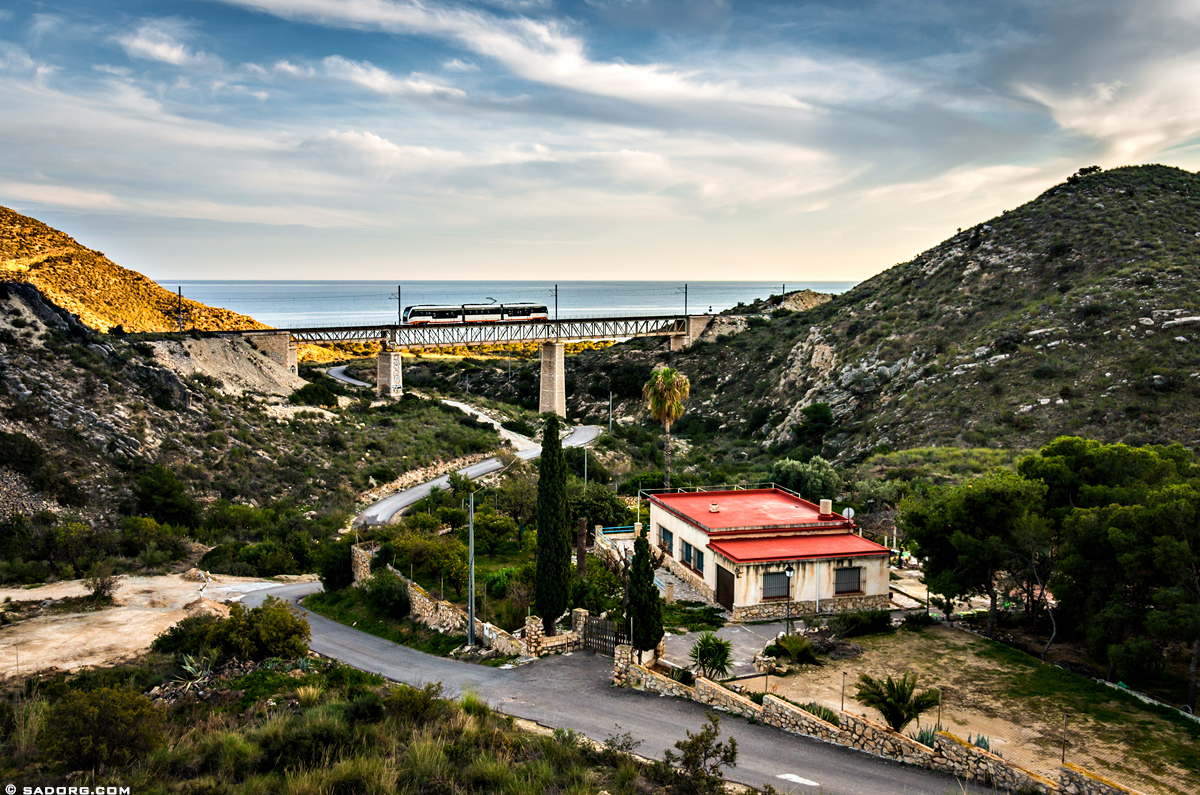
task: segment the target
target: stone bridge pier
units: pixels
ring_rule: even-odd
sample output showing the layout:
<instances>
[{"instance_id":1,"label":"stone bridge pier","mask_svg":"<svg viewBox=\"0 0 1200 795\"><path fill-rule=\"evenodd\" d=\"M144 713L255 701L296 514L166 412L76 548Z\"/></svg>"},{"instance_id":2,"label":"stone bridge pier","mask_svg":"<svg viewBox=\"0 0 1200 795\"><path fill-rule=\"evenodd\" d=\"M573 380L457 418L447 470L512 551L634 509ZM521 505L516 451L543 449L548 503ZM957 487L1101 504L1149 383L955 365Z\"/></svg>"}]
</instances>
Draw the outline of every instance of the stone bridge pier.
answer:
<instances>
[{"instance_id":1,"label":"stone bridge pier","mask_svg":"<svg viewBox=\"0 0 1200 795\"><path fill-rule=\"evenodd\" d=\"M402 365L401 352L383 349L377 356L377 395L391 397L400 397L403 393Z\"/></svg>"},{"instance_id":2,"label":"stone bridge pier","mask_svg":"<svg viewBox=\"0 0 1200 795\"><path fill-rule=\"evenodd\" d=\"M540 396L539 405L539 414L554 413L562 417L566 417L564 342L543 342L541 346Z\"/></svg>"},{"instance_id":3,"label":"stone bridge pier","mask_svg":"<svg viewBox=\"0 0 1200 795\"><path fill-rule=\"evenodd\" d=\"M269 358L284 366L293 374L298 374L298 344L292 340L291 334L287 331L267 331L248 333L243 336L255 347Z\"/></svg>"}]
</instances>

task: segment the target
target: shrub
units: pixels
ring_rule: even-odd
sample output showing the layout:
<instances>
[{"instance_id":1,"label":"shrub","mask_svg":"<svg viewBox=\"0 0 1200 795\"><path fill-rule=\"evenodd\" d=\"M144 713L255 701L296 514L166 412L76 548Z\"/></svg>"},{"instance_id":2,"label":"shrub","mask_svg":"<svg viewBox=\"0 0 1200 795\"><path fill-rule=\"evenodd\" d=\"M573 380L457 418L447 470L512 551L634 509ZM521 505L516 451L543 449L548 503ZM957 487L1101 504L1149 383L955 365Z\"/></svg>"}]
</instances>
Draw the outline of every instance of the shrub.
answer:
<instances>
[{"instance_id":1,"label":"shrub","mask_svg":"<svg viewBox=\"0 0 1200 795\"><path fill-rule=\"evenodd\" d=\"M702 632L688 655L695 665L698 673L702 676L712 679L728 676L731 666L731 641L721 639L711 632Z\"/></svg>"},{"instance_id":2,"label":"shrub","mask_svg":"<svg viewBox=\"0 0 1200 795\"><path fill-rule=\"evenodd\" d=\"M380 616L395 620L401 619L408 615L410 608L410 600L407 586L397 577L386 569L375 572L364 584L364 591L368 605Z\"/></svg>"},{"instance_id":3,"label":"shrub","mask_svg":"<svg viewBox=\"0 0 1200 795\"><path fill-rule=\"evenodd\" d=\"M698 733L686 731L686 738L674 744L680 755L669 750L665 752L663 761L666 767L679 769L675 773L677 791L702 795L721 795L725 792L723 767L735 768L738 751L736 739L731 738L726 742L720 742L720 718L710 711L707 715L708 721Z\"/></svg>"},{"instance_id":4,"label":"shrub","mask_svg":"<svg viewBox=\"0 0 1200 795\"><path fill-rule=\"evenodd\" d=\"M838 637L843 638L887 632L891 631L891 616L889 611L885 610L850 612L837 614L829 619L828 625Z\"/></svg>"},{"instance_id":5,"label":"shrub","mask_svg":"<svg viewBox=\"0 0 1200 795\"><path fill-rule=\"evenodd\" d=\"M899 680L895 680L890 675L883 681L864 673L860 675L855 697L859 702L880 712L884 720L893 731L900 732L912 721L918 718L920 714L936 706L940 701L940 694L934 690L926 690L919 693L914 692L918 676L910 670Z\"/></svg>"},{"instance_id":6,"label":"shrub","mask_svg":"<svg viewBox=\"0 0 1200 795\"><path fill-rule=\"evenodd\" d=\"M417 688L402 684L389 692L384 702L385 709L390 716L409 721L417 725L429 723L443 714L446 710L446 703L442 698L442 687L440 683L430 683L421 688Z\"/></svg>"},{"instance_id":7,"label":"shrub","mask_svg":"<svg viewBox=\"0 0 1200 795\"><path fill-rule=\"evenodd\" d=\"M240 779L252 770L257 762L260 752L256 745L235 731L221 730L205 736L200 745L200 757L203 768L209 772L218 773L226 777Z\"/></svg>"},{"instance_id":8,"label":"shrub","mask_svg":"<svg viewBox=\"0 0 1200 795\"><path fill-rule=\"evenodd\" d=\"M911 612L904 615L904 628L910 630L918 630L938 623L937 619L931 614L927 612Z\"/></svg>"},{"instance_id":9,"label":"shrub","mask_svg":"<svg viewBox=\"0 0 1200 795\"><path fill-rule=\"evenodd\" d=\"M520 435L528 437L532 437L536 435L536 429L529 423L520 419L514 419L512 420L507 420L501 423L501 427Z\"/></svg>"},{"instance_id":10,"label":"shrub","mask_svg":"<svg viewBox=\"0 0 1200 795\"><path fill-rule=\"evenodd\" d=\"M93 598L106 600L111 598L117 587L117 579L111 566L104 562L94 564L88 573L85 583Z\"/></svg>"},{"instance_id":11,"label":"shrub","mask_svg":"<svg viewBox=\"0 0 1200 795\"><path fill-rule=\"evenodd\" d=\"M42 448L37 442L20 432L14 433L0 432L0 464L8 467L23 474L32 474L45 462L45 454Z\"/></svg>"},{"instance_id":12,"label":"shrub","mask_svg":"<svg viewBox=\"0 0 1200 795\"><path fill-rule=\"evenodd\" d=\"M350 702L345 711L346 720L352 724L363 723L374 723L380 720L384 714L384 703L381 697L374 693L367 693Z\"/></svg>"},{"instance_id":13,"label":"shrub","mask_svg":"<svg viewBox=\"0 0 1200 795\"><path fill-rule=\"evenodd\" d=\"M137 479L134 489L134 497L137 514L151 517L160 523L188 527L195 527L199 524L200 512L198 504L187 492L185 487L173 471L163 466L156 466Z\"/></svg>"},{"instance_id":14,"label":"shrub","mask_svg":"<svg viewBox=\"0 0 1200 795\"><path fill-rule=\"evenodd\" d=\"M310 634L308 623L293 606L276 597L268 597L263 604L250 610L240 603L232 605L229 618L224 619L208 616L187 617L158 636L152 644L152 650L175 654L178 660L185 655L194 656L213 653L222 658L233 656L249 660L261 660L273 657L292 659L302 658L305 654Z\"/></svg>"},{"instance_id":15,"label":"shrub","mask_svg":"<svg viewBox=\"0 0 1200 795\"><path fill-rule=\"evenodd\" d=\"M163 744L162 716L145 695L118 688L105 687L91 692L71 691L51 709L46 726L47 749L52 757L69 769L89 769L104 765L125 765Z\"/></svg>"},{"instance_id":16,"label":"shrub","mask_svg":"<svg viewBox=\"0 0 1200 795\"><path fill-rule=\"evenodd\" d=\"M821 663L816 649L808 638L796 635L784 635L776 640L774 647L777 656L781 653L789 658L794 664L809 664L820 665Z\"/></svg>"}]
</instances>

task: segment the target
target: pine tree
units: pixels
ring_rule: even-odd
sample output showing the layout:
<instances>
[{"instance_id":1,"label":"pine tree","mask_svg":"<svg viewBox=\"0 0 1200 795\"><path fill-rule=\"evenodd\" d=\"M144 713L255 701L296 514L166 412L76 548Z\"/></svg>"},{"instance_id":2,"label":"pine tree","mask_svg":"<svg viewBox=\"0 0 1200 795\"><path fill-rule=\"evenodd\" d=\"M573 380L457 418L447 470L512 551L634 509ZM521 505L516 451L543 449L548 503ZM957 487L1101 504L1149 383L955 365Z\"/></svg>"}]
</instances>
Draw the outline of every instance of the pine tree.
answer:
<instances>
[{"instance_id":1,"label":"pine tree","mask_svg":"<svg viewBox=\"0 0 1200 795\"><path fill-rule=\"evenodd\" d=\"M537 511L537 540L535 594L535 606L542 618L546 636L554 636L556 619L567 609L571 575L570 569L571 541L568 523L566 484L566 464L560 440L560 418L551 413L546 418L543 430L542 452L539 467Z\"/></svg>"},{"instance_id":2,"label":"pine tree","mask_svg":"<svg viewBox=\"0 0 1200 795\"><path fill-rule=\"evenodd\" d=\"M634 556L627 584L628 594L628 614L632 621L632 646L638 650L640 663L642 652L655 649L664 636L662 600L654 581L654 570L651 558L649 542L644 529L635 541Z\"/></svg>"}]
</instances>

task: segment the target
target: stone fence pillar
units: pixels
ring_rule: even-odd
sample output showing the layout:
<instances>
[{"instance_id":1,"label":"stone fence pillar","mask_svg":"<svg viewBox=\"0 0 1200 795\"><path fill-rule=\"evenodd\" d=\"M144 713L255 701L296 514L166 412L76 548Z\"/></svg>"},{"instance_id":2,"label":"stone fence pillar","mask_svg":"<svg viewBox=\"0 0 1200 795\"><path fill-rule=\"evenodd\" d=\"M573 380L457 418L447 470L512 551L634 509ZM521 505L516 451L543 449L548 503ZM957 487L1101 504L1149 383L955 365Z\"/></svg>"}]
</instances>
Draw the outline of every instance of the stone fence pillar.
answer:
<instances>
[{"instance_id":1,"label":"stone fence pillar","mask_svg":"<svg viewBox=\"0 0 1200 795\"><path fill-rule=\"evenodd\" d=\"M582 633L589 615L589 611L581 608L576 608L571 611L571 621L572 631L578 633Z\"/></svg>"},{"instance_id":2,"label":"stone fence pillar","mask_svg":"<svg viewBox=\"0 0 1200 795\"><path fill-rule=\"evenodd\" d=\"M524 637L527 650L529 656L536 658L542 656L542 640L544 633L541 617L531 615L527 617L525 625L525 635Z\"/></svg>"},{"instance_id":3,"label":"stone fence pillar","mask_svg":"<svg viewBox=\"0 0 1200 795\"><path fill-rule=\"evenodd\" d=\"M614 654L614 667L613 686L623 687L628 685L629 673L629 669L633 662L633 649L631 645L625 644L620 644L615 647Z\"/></svg>"}]
</instances>

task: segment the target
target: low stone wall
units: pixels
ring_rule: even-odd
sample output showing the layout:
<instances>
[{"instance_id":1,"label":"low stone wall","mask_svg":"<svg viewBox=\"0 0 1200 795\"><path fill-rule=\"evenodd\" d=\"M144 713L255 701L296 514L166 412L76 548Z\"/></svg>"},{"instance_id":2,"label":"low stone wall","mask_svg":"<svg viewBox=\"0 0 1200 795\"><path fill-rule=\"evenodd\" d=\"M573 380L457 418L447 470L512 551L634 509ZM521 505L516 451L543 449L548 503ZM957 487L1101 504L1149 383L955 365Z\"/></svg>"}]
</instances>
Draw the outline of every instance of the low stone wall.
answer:
<instances>
[{"instance_id":1,"label":"low stone wall","mask_svg":"<svg viewBox=\"0 0 1200 795\"><path fill-rule=\"evenodd\" d=\"M692 700L720 710L737 714L786 731L904 763L944 772L962 779L978 782L1001 792L1039 793L1051 795L1141 795L1074 765L1062 766L1058 783L1014 764L946 732L935 734L935 748L930 748L865 717L842 711L837 713L839 725L834 725L776 696L765 694L762 706L707 679L699 678L693 688L636 664L631 645L618 645L614 660L613 685Z\"/></svg>"},{"instance_id":2,"label":"low stone wall","mask_svg":"<svg viewBox=\"0 0 1200 795\"><path fill-rule=\"evenodd\" d=\"M410 603L410 617L434 630L446 634L467 634L469 618L466 612L448 602L435 599L422 587L389 564L384 567L406 585ZM507 632L489 623L476 619L475 629L477 640L506 656L528 656L525 643ZM371 576L370 563L380 545L376 542L367 542L351 546L351 567L356 584Z\"/></svg>"},{"instance_id":3,"label":"low stone wall","mask_svg":"<svg viewBox=\"0 0 1200 795\"><path fill-rule=\"evenodd\" d=\"M705 678L697 678L695 690L695 700L708 706L748 718L761 719L763 715L763 708L747 698L731 691L724 687Z\"/></svg>"},{"instance_id":4,"label":"low stone wall","mask_svg":"<svg viewBox=\"0 0 1200 795\"><path fill-rule=\"evenodd\" d=\"M857 595L836 597L831 600L823 599L820 603L820 614L830 614L866 610L891 609L892 605L889 594ZM784 601L772 601L751 605L735 605L732 612L732 621L737 622L746 622L784 619L788 614L788 603ZM814 615L817 611L817 603L813 600L791 601L790 614L793 618L803 615Z\"/></svg>"},{"instance_id":5,"label":"low stone wall","mask_svg":"<svg viewBox=\"0 0 1200 795\"><path fill-rule=\"evenodd\" d=\"M547 637L544 633L543 623L540 617L531 615L527 617L524 634L524 643L530 657L538 657L577 650L583 647L582 624L578 631L574 630L560 633L552 637ZM587 611L579 611L586 618Z\"/></svg>"},{"instance_id":6,"label":"low stone wall","mask_svg":"<svg viewBox=\"0 0 1200 795\"><path fill-rule=\"evenodd\" d=\"M807 736L833 743L839 743L841 732L840 728L788 702L768 694L764 698L762 721L791 733Z\"/></svg>"},{"instance_id":7,"label":"low stone wall","mask_svg":"<svg viewBox=\"0 0 1200 795\"><path fill-rule=\"evenodd\" d=\"M1063 787L1052 781L1005 760L954 735L943 731L934 736L939 755L938 768L963 778L970 778L998 789L1013 792L1036 792L1049 795L1063 791ZM1089 795L1096 790L1088 790Z\"/></svg>"},{"instance_id":8,"label":"low stone wall","mask_svg":"<svg viewBox=\"0 0 1200 795\"><path fill-rule=\"evenodd\" d=\"M1098 776L1080 767L1068 763L1060 768L1060 780L1063 791L1071 795L1141 795L1138 792Z\"/></svg>"}]
</instances>

